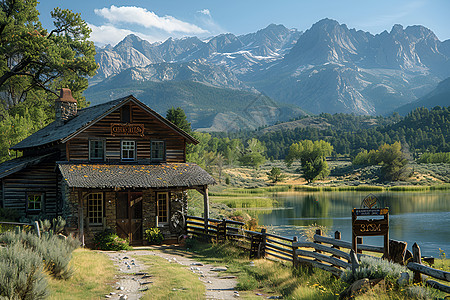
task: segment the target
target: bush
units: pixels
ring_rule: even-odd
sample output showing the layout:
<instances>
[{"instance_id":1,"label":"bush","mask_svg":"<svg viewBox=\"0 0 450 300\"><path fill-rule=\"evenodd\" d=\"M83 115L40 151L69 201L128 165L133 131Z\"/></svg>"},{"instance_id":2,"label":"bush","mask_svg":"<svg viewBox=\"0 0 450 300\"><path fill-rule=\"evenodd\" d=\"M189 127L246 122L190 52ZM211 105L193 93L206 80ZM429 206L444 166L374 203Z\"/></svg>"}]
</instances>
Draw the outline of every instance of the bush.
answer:
<instances>
[{"instance_id":1,"label":"bush","mask_svg":"<svg viewBox=\"0 0 450 300\"><path fill-rule=\"evenodd\" d=\"M42 271L42 257L38 254L27 248L21 243L15 243L8 246L9 247L0 248L0 299L43 299L47 297L49 293L47 287L47 282Z\"/></svg>"},{"instance_id":2,"label":"bush","mask_svg":"<svg viewBox=\"0 0 450 300\"><path fill-rule=\"evenodd\" d=\"M164 239L164 237L159 228L150 228L145 231L145 237L150 244L155 244L160 245Z\"/></svg>"},{"instance_id":3,"label":"bush","mask_svg":"<svg viewBox=\"0 0 450 300\"><path fill-rule=\"evenodd\" d=\"M20 231L18 233L8 232L0 236L0 241L10 246L16 244L22 244L25 248L29 249L42 258L44 262L44 266L53 277L57 279L67 279L72 276L73 272L69 265L72 256L72 252L79 246L78 242L74 239L70 237L68 238L64 238L56 235L44 234L40 238L33 234Z\"/></svg>"},{"instance_id":4,"label":"bush","mask_svg":"<svg viewBox=\"0 0 450 300\"><path fill-rule=\"evenodd\" d=\"M406 267L398 264L392 263L388 261L373 257L362 256L361 259L360 266L356 269L353 275L352 270L348 269L343 272L340 279L350 284L360 279L366 278L371 279L381 278L385 278L393 282L400 277L400 273L407 272L410 274L410 278L412 278L412 272L408 271Z\"/></svg>"},{"instance_id":5,"label":"bush","mask_svg":"<svg viewBox=\"0 0 450 300\"><path fill-rule=\"evenodd\" d=\"M131 248L127 240L121 238L111 229L108 228L104 230L95 234L94 239L94 249L103 250L110 250L114 251L125 250L130 250Z\"/></svg>"},{"instance_id":6,"label":"bush","mask_svg":"<svg viewBox=\"0 0 450 300\"><path fill-rule=\"evenodd\" d=\"M0 221L17 221L19 217L18 212L12 209L4 208L0 208Z\"/></svg>"}]
</instances>

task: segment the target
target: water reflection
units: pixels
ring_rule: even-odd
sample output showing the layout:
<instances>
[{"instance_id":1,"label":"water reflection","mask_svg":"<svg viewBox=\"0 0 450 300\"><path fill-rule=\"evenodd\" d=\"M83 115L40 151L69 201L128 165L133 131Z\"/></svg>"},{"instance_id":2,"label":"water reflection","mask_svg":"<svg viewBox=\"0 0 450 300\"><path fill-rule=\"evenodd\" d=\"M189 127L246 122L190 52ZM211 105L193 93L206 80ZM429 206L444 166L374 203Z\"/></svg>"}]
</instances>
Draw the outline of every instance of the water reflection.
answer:
<instances>
[{"instance_id":1,"label":"water reflection","mask_svg":"<svg viewBox=\"0 0 450 300\"><path fill-rule=\"evenodd\" d=\"M421 247L423 253L438 256L438 247L450 254L450 191L434 191L432 192L385 192L373 193L381 202L383 206L390 208L390 238L408 242L409 248L416 241ZM261 214L257 211L253 212L259 219L259 224L268 226L272 225L274 230L286 236L298 235L304 227L314 223L329 227L333 231L337 230L341 231L343 239L350 240L351 232L351 208L359 208L362 200L369 193L365 192L317 192L313 193L301 192L286 192L273 194L279 206L286 209L276 209L268 213ZM368 238L368 243L372 240Z\"/></svg>"}]
</instances>

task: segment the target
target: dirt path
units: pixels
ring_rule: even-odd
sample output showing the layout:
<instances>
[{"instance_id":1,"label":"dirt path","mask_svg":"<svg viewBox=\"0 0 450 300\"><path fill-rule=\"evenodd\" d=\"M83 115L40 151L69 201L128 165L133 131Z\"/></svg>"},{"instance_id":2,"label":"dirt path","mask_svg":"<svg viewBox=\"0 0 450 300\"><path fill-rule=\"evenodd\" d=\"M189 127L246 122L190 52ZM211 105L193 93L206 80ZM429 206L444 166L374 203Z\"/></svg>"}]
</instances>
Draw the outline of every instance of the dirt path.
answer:
<instances>
[{"instance_id":1,"label":"dirt path","mask_svg":"<svg viewBox=\"0 0 450 300\"><path fill-rule=\"evenodd\" d=\"M234 299L240 295L235 289L237 282L236 277L223 274L221 270L225 270L225 267L217 267L207 264L203 264L195 260L190 254L180 250L176 247L170 246L162 246L158 247L142 247L132 251L116 252L105 252L115 264L118 268L120 272L114 287L115 290L105 298L126 300L138 299L142 296L142 292L147 289L151 289L152 274L145 273L145 266L141 265L139 258L141 256L155 255L164 258L170 263L177 263L186 266L186 269L198 275L199 280L204 283L206 290L206 299Z\"/></svg>"}]
</instances>

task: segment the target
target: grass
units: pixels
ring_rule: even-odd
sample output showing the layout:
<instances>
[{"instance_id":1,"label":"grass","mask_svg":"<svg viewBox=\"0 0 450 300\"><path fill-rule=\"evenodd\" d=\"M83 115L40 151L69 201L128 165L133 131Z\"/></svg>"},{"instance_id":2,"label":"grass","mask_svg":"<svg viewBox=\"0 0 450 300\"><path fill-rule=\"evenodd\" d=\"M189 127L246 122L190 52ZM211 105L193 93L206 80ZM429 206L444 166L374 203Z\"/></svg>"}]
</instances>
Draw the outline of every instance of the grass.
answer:
<instances>
[{"instance_id":1,"label":"grass","mask_svg":"<svg viewBox=\"0 0 450 300\"><path fill-rule=\"evenodd\" d=\"M153 282L149 290L145 292L142 299L200 299L204 298L205 290L204 284L198 279L198 275L195 274L186 269L186 267L176 263L170 263L165 259L155 256L140 256L139 260L143 262L146 267L148 272L154 276L152 279Z\"/></svg>"},{"instance_id":2,"label":"grass","mask_svg":"<svg viewBox=\"0 0 450 300\"><path fill-rule=\"evenodd\" d=\"M84 249L78 249L73 252L73 257L71 261L71 265L75 270L74 274L69 280L57 280L49 276L48 280L51 291L50 299L104 299L105 295L111 291L111 285L114 280L114 276L117 272L114 267L112 261L104 254Z\"/></svg>"}]
</instances>

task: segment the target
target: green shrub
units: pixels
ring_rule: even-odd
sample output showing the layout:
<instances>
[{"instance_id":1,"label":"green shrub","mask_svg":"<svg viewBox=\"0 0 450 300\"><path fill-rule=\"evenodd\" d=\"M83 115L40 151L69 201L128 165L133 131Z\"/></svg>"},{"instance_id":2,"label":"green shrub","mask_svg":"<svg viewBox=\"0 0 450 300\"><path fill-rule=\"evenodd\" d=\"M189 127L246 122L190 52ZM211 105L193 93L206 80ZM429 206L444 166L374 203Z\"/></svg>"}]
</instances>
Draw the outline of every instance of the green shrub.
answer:
<instances>
[{"instance_id":1,"label":"green shrub","mask_svg":"<svg viewBox=\"0 0 450 300\"><path fill-rule=\"evenodd\" d=\"M94 249L103 250L110 250L114 251L125 250L130 250L131 248L127 240L121 238L111 229L108 228L104 230L95 234L94 239Z\"/></svg>"},{"instance_id":2,"label":"green shrub","mask_svg":"<svg viewBox=\"0 0 450 300\"><path fill-rule=\"evenodd\" d=\"M15 243L8 246L9 247L0 248L0 299L43 299L47 297L49 293L47 287L47 282L42 270L42 257L30 249L25 248L22 243Z\"/></svg>"},{"instance_id":3,"label":"green shrub","mask_svg":"<svg viewBox=\"0 0 450 300\"><path fill-rule=\"evenodd\" d=\"M41 257L44 262L44 266L53 277L57 279L67 279L72 276L73 272L69 265L72 255L73 250L79 245L73 238L64 238L56 235L44 234L39 238L36 234L20 231L16 233L8 232L0 236L0 241L10 246L18 243L23 245L23 247L29 249Z\"/></svg>"},{"instance_id":4,"label":"green shrub","mask_svg":"<svg viewBox=\"0 0 450 300\"><path fill-rule=\"evenodd\" d=\"M395 280L399 278L401 273L406 272L410 273L410 278L412 278L412 272L410 271L404 266L374 257L362 256L361 259L360 266L356 269L354 275L352 270L348 269L343 272L340 279L350 284L360 279L366 278L371 279L381 278L385 278L390 281L395 282Z\"/></svg>"},{"instance_id":5,"label":"green shrub","mask_svg":"<svg viewBox=\"0 0 450 300\"><path fill-rule=\"evenodd\" d=\"M59 218L55 218L51 221L46 219L44 220L39 220L39 225L41 232L47 232L51 234L57 234L62 233L66 224L66 221L60 216L57 217Z\"/></svg>"},{"instance_id":6,"label":"green shrub","mask_svg":"<svg viewBox=\"0 0 450 300\"><path fill-rule=\"evenodd\" d=\"M0 208L0 221L12 221L10 222L17 221L19 217L19 216L17 211L12 209L4 208Z\"/></svg>"},{"instance_id":7,"label":"green shrub","mask_svg":"<svg viewBox=\"0 0 450 300\"><path fill-rule=\"evenodd\" d=\"M150 244L155 244L160 245L164 239L164 237L159 228L150 228L145 231L145 237Z\"/></svg>"}]
</instances>

